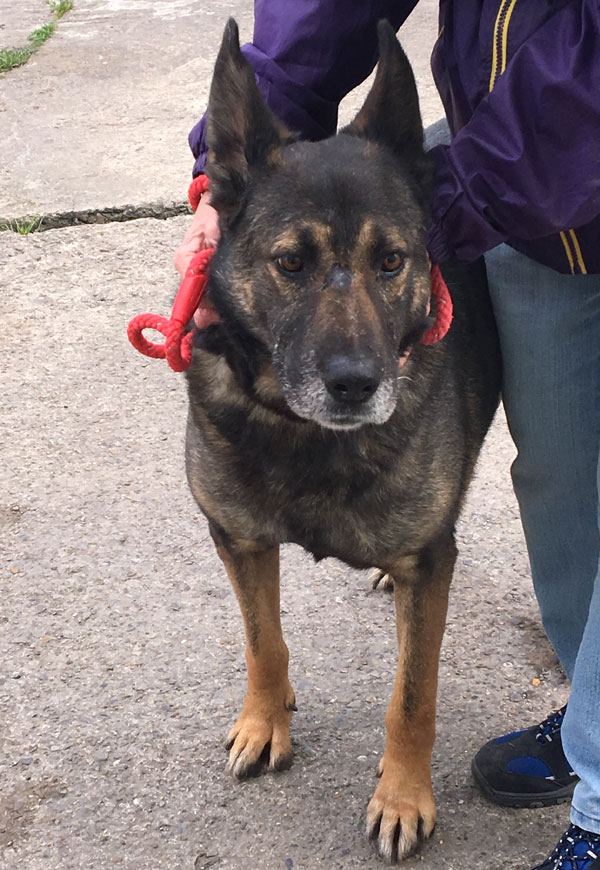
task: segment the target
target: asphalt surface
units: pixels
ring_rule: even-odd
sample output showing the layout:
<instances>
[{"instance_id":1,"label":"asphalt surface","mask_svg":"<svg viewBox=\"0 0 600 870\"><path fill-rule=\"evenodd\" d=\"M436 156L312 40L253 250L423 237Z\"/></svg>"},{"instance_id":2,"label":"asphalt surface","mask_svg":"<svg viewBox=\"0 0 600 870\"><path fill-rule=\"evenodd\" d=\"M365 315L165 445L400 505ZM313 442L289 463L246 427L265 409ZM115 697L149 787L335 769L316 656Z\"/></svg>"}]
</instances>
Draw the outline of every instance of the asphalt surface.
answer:
<instances>
[{"instance_id":1,"label":"asphalt surface","mask_svg":"<svg viewBox=\"0 0 600 870\"><path fill-rule=\"evenodd\" d=\"M182 449L186 403L182 377L132 351L124 335L128 319L144 310L167 313L177 283L171 259L188 217L57 229L26 236L0 233L2 460L0 475L0 866L9 870L124 868L300 870L381 867L363 832L366 805L375 786L374 770L384 742L384 715L396 667L393 603L389 595L371 592L367 576L330 559L316 566L298 547L285 547L282 572L283 621L299 709L291 725L296 762L290 771L239 784L226 775L222 741L242 703L245 684L242 626L234 596L185 481ZM3 217L183 200L191 168L185 135L205 104L212 64L226 17L235 13L247 37L251 31L250 4L177 0L79 0L29 64L0 78L0 213ZM439 814L435 837L405 866L439 870L526 870L552 848L568 817L567 808L521 811L496 808L481 797L469 776L470 758L488 737L528 724L563 704L566 683L540 627L508 468L514 452L501 416L490 433L460 525L458 562L441 662L438 725L433 776ZM436 120L440 111L427 71L429 48L435 36L435 3L424 0L401 36L416 69L426 121ZM0 3L0 43L9 47L47 18L43 2ZM349 116L360 100L353 94L343 110Z\"/></svg>"}]
</instances>

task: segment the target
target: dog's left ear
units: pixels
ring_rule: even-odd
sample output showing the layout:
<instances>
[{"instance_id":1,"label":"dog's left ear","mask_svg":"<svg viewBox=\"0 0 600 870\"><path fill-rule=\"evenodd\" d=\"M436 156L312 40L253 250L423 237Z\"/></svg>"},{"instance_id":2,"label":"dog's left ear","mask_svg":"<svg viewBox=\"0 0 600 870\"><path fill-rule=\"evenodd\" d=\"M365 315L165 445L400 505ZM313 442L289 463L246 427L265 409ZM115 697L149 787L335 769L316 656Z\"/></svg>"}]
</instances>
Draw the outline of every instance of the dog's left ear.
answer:
<instances>
[{"instance_id":1,"label":"dog's left ear","mask_svg":"<svg viewBox=\"0 0 600 870\"><path fill-rule=\"evenodd\" d=\"M254 71L241 53L238 28L234 19L229 19L225 29L221 46L216 62L209 100L207 123L208 158L206 171L211 184L211 201L222 220L229 221L238 210L247 187L250 168L265 163L275 150L292 138L264 103L256 85Z\"/></svg>"},{"instance_id":2,"label":"dog's left ear","mask_svg":"<svg viewBox=\"0 0 600 870\"><path fill-rule=\"evenodd\" d=\"M415 80L409 61L396 37L393 27L386 19L378 23L379 53L380 57L374 82L362 108L350 125L340 132L374 141L385 146L401 158L417 182L428 187L430 172L430 162L425 156L423 145L423 129Z\"/></svg>"}]
</instances>

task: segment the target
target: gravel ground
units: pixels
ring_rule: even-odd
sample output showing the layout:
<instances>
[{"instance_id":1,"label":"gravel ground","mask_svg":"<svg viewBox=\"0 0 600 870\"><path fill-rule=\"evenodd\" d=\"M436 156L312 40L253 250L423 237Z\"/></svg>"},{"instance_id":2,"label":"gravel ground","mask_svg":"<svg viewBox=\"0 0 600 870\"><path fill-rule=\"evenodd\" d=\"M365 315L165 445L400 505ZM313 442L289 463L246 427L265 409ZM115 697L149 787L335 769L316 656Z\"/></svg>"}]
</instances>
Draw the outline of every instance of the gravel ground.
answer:
<instances>
[{"instance_id":1,"label":"gravel ground","mask_svg":"<svg viewBox=\"0 0 600 870\"><path fill-rule=\"evenodd\" d=\"M0 644L3 666L0 688L0 843L5 868L175 868L375 868L381 865L363 836L365 806L374 787L374 768L384 740L384 716L395 669L393 602L387 594L370 592L367 576L329 559L317 566L297 547L284 548L282 594L283 618L299 709L293 721L295 764L291 771L240 784L226 776L222 741L242 702L245 685L242 626L234 596L185 483L182 448L185 408L183 382L162 363L141 357L126 343L125 326L130 317L144 310L168 311L174 284L169 258L187 218L50 231L27 237L0 235L3 262L0 311L8 348L3 361L3 452L0 519ZM554 842L566 819L567 809L515 811L492 807L477 793L469 774L470 757L487 737L535 719L563 703L567 688L538 622L508 469L513 450L501 418L489 438L460 527L460 553L442 659L434 785L440 810L435 837L407 867L524 870Z\"/></svg>"}]
</instances>

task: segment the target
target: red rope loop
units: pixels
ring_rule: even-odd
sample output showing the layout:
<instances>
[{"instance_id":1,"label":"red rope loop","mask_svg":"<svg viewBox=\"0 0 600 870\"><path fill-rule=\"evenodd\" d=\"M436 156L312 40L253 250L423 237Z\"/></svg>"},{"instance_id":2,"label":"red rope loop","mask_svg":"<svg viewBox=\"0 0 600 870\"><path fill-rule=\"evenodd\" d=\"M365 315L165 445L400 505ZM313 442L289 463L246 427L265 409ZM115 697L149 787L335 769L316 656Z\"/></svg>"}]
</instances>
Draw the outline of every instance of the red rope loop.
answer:
<instances>
[{"instance_id":1,"label":"red rope loop","mask_svg":"<svg viewBox=\"0 0 600 870\"><path fill-rule=\"evenodd\" d=\"M209 183L208 178L204 175L199 175L192 180L188 190L188 199L193 211L196 211L201 199L203 193L208 189Z\"/></svg>"},{"instance_id":2,"label":"red rope loop","mask_svg":"<svg viewBox=\"0 0 600 870\"><path fill-rule=\"evenodd\" d=\"M432 327L424 333L420 342L426 345L432 344L444 338L450 327L453 317L453 303L446 283L438 265L431 266L432 294L435 298L437 307L436 319Z\"/></svg>"},{"instance_id":3,"label":"red rope loop","mask_svg":"<svg viewBox=\"0 0 600 870\"><path fill-rule=\"evenodd\" d=\"M215 250L211 248L200 252L193 257L179 288L169 319L153 314L139 314L129 322L127 333L130 343L141 353L152 358L166 359L171 369L177 372L185 371L191 363L192 332L185 333L186 327L198 307L203 296L208 278L208 266ZM152 328L162 333L166 340L164 344L158 344L148 341L143 334L143 329Z\"/></svg>"},{"instance_id":4,"label":"red rope loop","mask_svg":"<svg viewBox=\"0 0 600 870\"><path fill-rule=\"evenodd\" d=\"M127 333L130 342L139 352L151 358L166 359L171 369L177 372L185 371L191 363L193 333L185 333L185 329L198 307L203 296L208 278L208 266L214 252L214 248L207 248L194 255L178 290L169 319L153 314L140 314L133 318L128 325ZM192 208L196 211L202 195L208 188L209 183L206 176L200 175L193 180L188 191L188 197ZM160 332L166 339L164 344L158 344L148 341L143 334L143 329L151 328Z\"/></svg>"}]
</instances>

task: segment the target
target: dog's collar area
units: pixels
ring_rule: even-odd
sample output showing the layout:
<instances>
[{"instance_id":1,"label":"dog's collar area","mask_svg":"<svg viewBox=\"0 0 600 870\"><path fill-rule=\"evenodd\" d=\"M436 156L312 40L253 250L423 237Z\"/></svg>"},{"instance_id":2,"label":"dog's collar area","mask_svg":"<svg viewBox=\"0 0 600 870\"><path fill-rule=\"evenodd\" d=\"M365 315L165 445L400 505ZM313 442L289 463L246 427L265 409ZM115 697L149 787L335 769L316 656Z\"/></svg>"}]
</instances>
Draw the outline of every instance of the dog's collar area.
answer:
<instances>
[{"instance_id":1,"label":"dog's collar area","mask_svg":"<svg viewBox=\"0 0 600 870\"><path fill-rule=\"evenodd\" d=\"M449 290L441 271L439 265L431 265L431 274L432 297L435 301L436 307L436 318L434 324L421 338L421 343L427 345L435 343L444 338L450 328L453 317L453 305Z\"/></svg>"},{"instance_id":2,"label":"dog's collar area","mask_svg":"<svg viewBox=\"0 0 600 870\"><path fill-rule=\"evenodd\" d=\"M453 309L452 300L446 283L440 270L439 266L431 266L431 272L432 294L427 313L429 316L432 301L435 306L436 317L434 323L420 338L420 343L427 345L438 342L448 333L453 317ZM400 369L405 366L415 344L411 343L403 349L399 356L398 364Z\"/></svg>"},{"instance_id":3,"label":"dog's collar area","mask_svg":"<svg viewBox=\"0 0 600 870\"><path fill-rule=\"evenodd\" d=\"M169 319L154 314L139 314L130 321L127 332L131 344L141 353L152 358L166 358L169 365L174 371L180 372L188 369L192 356L192 332L185 332L188 323L195 318L197 325L205 327L216 321L217 314L202 301L208 279L208 267L215 248L207 248L193 257L178 290ZM425 345L433 344L444 338L450 327L453 315L452 300L439 266L433 265L431 269L432 296L436 304L436 318L433 326L424 333L420 340ZM202 195L209 187L207 176L201 175L192 180L188 194L191 207L196 210ZM155 329L165 335L165 343L161 345L150 342L144 337L143 330L147 328ZM410 346L399 356L399 367L405 365L411 350ZM195 316L199 310L210 313L211 317L199 319Z\"/></svg>"}]
</instances>

